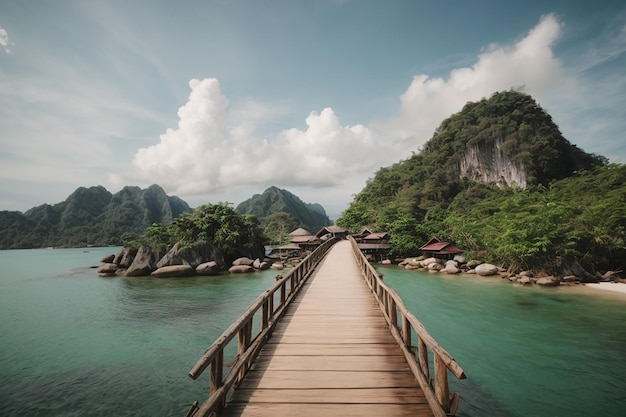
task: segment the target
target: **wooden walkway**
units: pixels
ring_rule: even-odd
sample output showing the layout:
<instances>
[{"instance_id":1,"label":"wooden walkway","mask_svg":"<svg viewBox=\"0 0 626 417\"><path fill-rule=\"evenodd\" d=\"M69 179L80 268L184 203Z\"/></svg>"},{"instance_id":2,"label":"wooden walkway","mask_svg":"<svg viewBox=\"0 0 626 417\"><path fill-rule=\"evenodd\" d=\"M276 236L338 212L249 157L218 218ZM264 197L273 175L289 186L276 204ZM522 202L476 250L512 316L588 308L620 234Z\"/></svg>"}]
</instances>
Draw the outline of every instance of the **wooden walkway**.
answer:
<instances>
[{"instance_id":1,"label":"wooden walkway","mask_svg":"<svg viewBox=\"0 0 626 417\"><path fill-rule=\"evenodd\" d=\"M240 416L244 417L285 416L304 417L335 416L347 417L376 416L434 416L397 342L392 336L380 308L357 265L349 241L341 241L332 247L312 277L310 277L277 326L248 373L227 404L222 415L230 417Z\"/></svg>"}]
</instances>

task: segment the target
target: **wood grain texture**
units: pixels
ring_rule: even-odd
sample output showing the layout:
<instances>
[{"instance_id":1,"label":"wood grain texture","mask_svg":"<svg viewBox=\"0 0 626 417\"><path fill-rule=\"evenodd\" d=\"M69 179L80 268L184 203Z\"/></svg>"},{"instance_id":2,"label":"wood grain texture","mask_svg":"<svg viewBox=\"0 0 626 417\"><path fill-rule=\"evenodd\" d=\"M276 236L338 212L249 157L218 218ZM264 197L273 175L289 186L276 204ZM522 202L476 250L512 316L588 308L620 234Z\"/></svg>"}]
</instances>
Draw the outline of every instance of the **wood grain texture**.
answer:
<instances>
[{"instance_id":1,"label":"wood grain texture","mask_svg":"<svg viewBox=\"0 0 626 417\"><path fill-rule=\"evenodd\" d=\"M415 417L434 416L399 347L391 334L379 307L355 263L350 243L343 241L334 245L279 323L251 369L233 395L222 415L229 417L261 417L338 415L342 417L361 416Z\"/></svg>"}]
</instances>

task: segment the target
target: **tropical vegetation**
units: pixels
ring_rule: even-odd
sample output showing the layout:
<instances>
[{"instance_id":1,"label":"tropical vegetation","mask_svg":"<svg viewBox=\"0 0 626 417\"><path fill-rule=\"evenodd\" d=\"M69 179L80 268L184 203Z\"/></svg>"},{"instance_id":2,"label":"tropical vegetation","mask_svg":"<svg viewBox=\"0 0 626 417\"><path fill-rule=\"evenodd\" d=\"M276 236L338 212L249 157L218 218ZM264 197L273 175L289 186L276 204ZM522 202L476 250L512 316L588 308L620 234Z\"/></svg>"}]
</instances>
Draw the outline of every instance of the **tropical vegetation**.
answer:
<instances>
[{"instance_id":1,"label":"tropical vegetation","mask_svg":"<svg viewBox=\"0 0 626 417\"><path fill-rule=\"evenodd\" d=\"M124 247L135 247L146 246L158 253L163 253L178 242L180 248L190 247L198 241L208 241L222 252L224 259L232 260L247 253L263 253L263 243L266 239L257 218L252 215L243 215L238 213L227 203L220 203L216 204L207 204L196 208L191 212L185 212L180 217L170 224L154 223L140 236L130 233L126 233L122 236Z\"/></svg>"},{"instance_id":2,"label":"tropical vegetation","mask_svg":"<svg viewBox=\"0 0 626 417\"><path fill-rule=\"evenodd\" d=\"M583 275L601 270L624 269L626 260L626 165L609 164L604 157L586 153L567 141L549 116L529 95L516 91L505 91L475 103L468 103L461 112L445 119L421 152L389 167L381 168L357 195L336 223L355 232L363 226L390 232L395 256L416 255L420 246L432 236L453 242L468 251L468 256L475 256L515 269L540 269L553 273L571 273ZM509 162L511 169L521 165L526 176L524 188L515 184L487 183L461 175L460 162L473 145L482 150L497 148Z\"/></svg>"}]
</instances>

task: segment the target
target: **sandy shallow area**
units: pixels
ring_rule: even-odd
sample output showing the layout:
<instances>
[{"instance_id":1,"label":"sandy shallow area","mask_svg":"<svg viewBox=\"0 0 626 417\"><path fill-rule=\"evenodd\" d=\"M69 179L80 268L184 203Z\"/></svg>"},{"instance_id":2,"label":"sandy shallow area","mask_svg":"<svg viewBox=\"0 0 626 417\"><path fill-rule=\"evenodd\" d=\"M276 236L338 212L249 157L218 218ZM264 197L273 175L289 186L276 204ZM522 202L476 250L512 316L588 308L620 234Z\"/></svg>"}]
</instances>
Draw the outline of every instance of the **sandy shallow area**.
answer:
<instances>
[{"instance_id":1,"label":"sandy shallow area","mask_svg":"<svg viewBox=\"0 0 626 417\"><path fill-rule=\"evenodd\" d=\"M626 295L626 283L604 282L599 283L589 283L585 284L584 283L585 287L605 291L609 291L624 294Z\"/></svg>"}]
</instances>

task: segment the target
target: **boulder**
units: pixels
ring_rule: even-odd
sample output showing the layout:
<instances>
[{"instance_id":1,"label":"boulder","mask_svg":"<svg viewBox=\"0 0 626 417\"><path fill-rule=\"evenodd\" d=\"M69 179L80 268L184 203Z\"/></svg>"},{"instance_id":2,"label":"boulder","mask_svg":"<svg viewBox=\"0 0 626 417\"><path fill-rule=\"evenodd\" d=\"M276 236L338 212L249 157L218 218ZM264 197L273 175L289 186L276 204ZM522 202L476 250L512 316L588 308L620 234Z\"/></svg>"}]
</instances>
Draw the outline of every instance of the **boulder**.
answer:
<instances>
[{"instance_id":1,"label":"boulder","mask_svg":"<svg viewBox=\"0 0 626 417\"><path fill-rule=\"evenodd\" d=\"M496 266L491 264L485 263L475 266L475 270L476 274L483 276L490 276L495 275L499 273L499 268Z\"/></svg>"},{"instance_id":2,"label":"boulder","mask_svg":"<svg viewBox=\"0 0 626 417\"><path fill-rule=\"evenodd\" d=\"M252 265L254 269L261 270L265 270L269 269L270 265L268 262L264 261L261 261L258 257L253 263Z\"/></svg>"},{"instance_id":3,"label":"boulder","mask_svg":"<svg viewBox=\"0 0 626 417\"><path fill-rule=\"evenodd\" d=\"M522 271L517 275L523 276L532 277L533 275L532 271Z\"/></svg>"},{"instance_id":4,"label":"boulder","mask_svg":"<svg viewBox=\"0 0 626 417\"><path fill-rule=\"evenodd\" d=\"M560 280L557 278L553 276L548 276L546 277L537 278L536 283L538 285L550 287L551 286L556 286L560 285Z\"/></svg>"},{"instance_id":5,"label":"boulder","mask_svg":"<svg viewBox=\"0 0 626 417\"><path fill-rule=\"evenodd\" d=\"M471 260L467 262L468 269L469 268L474 268L483 263L477 260Z\"/></svg>"},{"instance_id":6,"label":"boulder","mask_svg":"<svg viewBox=\"0 0 626 417\"><path fill-rule=\"evenodd\" d=\"M197 266L195 271L197 275L207 276L210 275L215 275L219 274L220 270L217 264L218 263L214 261L210 261L201 264Z\"/></svg>"},{"instance_id":7,"label":"boulder","mask_svg":"<svg viewBox=\"0 0 626 417\"><path fill-rule=\"evenodd\" d=\"M211 261L215 261L220 269L221 269L225 266L222 252L208 241L204 240L199 240L191 246L182 248L181 247L180 243L176 243L158 262L156 267L160 268L165 266L178 265L188 265L195 269L200 264Z\"/></svg>"},{"instance_id":8,"label":"boulder","mask_svg":"<svg viewBox=\"0 0 626 417\"><path fill-rule=\"evenodd\" d=\"M126 276L130 277L137 276L147 276L157 269L156 265L158 260L158 254L148 247L142 245L137 252L132 263L128 268L126 272Z\"/></svg>"},{"instance_id":9,"label":"boulder","mask_svg":"<svg viewBox=\"0 0 626 417\"><path fill-rule=\"evenodd\" d=\"M159 278L182 277L192 276L196 270L192 266L188 265L171 265L167 266L161 267L151 273L151 276Z\"/></svg>"},{"instance_id":10,"label":"boulder","mask_svg":"<svg viewBox=\"0 0 626 417\"><path fill-rule=\"evenodd\" d=\"M413 264L407 264L403 267L407 270L416 270L421 268L421 266Z\"/></svg>"},{"instance_id":11,"label":"boulder","mask_svg":"<svg viewBox=\"0 0 626 417\"><path fill-rule=\"evenodd\" d=\"M531 283L530 277L528 276L520 276L517 281L518 283L523 285L527 285Z\"/></svg>"},{"instance_id":12,"label":"boulder","mask_svg":"<svg viewBox=\"0 0 626 417\"><path fill-rule=\"evenodd\" d=\"M228 269L228 272L233 273L246 273L254 271L254 268L250 265L233 265L232 267Z\"/></svg>"},{"instance_id":13,"label":"boulder","mask_svg":"<svg viewBox=\"0 0 626 417\"><path fill-rule=\"evenodd\" d=\"M254 262L254 261L246 257L242 257L235 259L232 263L233 266L252 266Z\"/></svg>"},{"instance_id":14,"label":"boulder","mask_svg":"<svg viewBox=\"0 0 626 417\"><path fill-rule=\"evenodd\" d=\"M111 255L106 256L99 261L102 263L113 263L113 262L115 258L115 254L111 254Z\"/></svg>"},{"instance_id":15,"label":"boulder","mask_svg":"<svg viewBox=\"0 0 626 417\"><path fill-rule=\"evenodd\" d=\"M561 278L563 279L560 279L564 282L573 282L580 281L580 280L577 276L573 275L567 275Z\"/></svg>"},{"instance_id":16,"label":"boulder","mask_svg":"<svg viewBox=\"0 0 626 417\"><path fill-rule=\"evenodd\" d=\"M447 274L458 274L460 271L460 269L456 266L453 265L455 264L447 264L444 270Z\"/></svg>"},{"instance_id":17,"label":"boulder","mask_svg":"<svg viewBox=\"0 0 626 417\"><path fill-rule=\"evenodd\" d=\"M432 264L441 262L439 260L433 257L429 258L427 258L421 261L421 264L427 267Z\"/></svg>"},{"instance_id":18,"label":"boulder","mask_svg":"<svg viewBox=\"0 0 626 417\"><path fill-rule=\"evenodd\" d=\"M278 270L283 270L284 268L284 264L280 262L276 262L271 265L271 269Z\"/></svg>"},{"instance_id":19,"label":"boulder","mask_svg":"<svg viewBox=\"0 0 626 417\"><path fill-rule=\"evenodd\" d=\"M392 261L391 263L391 260L387 259L385 259L381 261L381 264L384 265L391 265Z\"/></svg>"},{"instance_id":20,"label":"boulder","mask_svg":"<svg viewBox=\"0 0 626 417\"><path fill-rule=\"evenodd\" d=\"M459 264L465 264L466 262L466 258L464 256L460 255L455 255L453 259L455 261Z\"/></svg>"},{"instance_id":21,"label":"boulder","mask_svg":"<svg viewBox=\"0 0 626 417\"><path fill-rule=\"evenodd\" d=\"M117 264L119 268L127 268L131 265L138 250L137 248L129 247L122 247L115 256L113 263Z\"/></svg>"},{"instance_id":22,"label":"boulder","mask_svg":"<svg viewBox=\"0 0 626 417\"><path fill-rule=\"evenodd\" d=\"M105 263L99 267L97 271L98 273L103 274L115 274L118 268L116 264L112 263Z\"/></svg>"},{"instance_id":23,"label":"boulder","mask_svg":"<svg viewBox=\"0 0 626 417\"><path fill-rule=\"evenodd\" d=\"M427 267L428 270L431 271L437 272L442 270L444 268L441 264L437 263L429 263Z\"/></svg>"}]
</instances>

